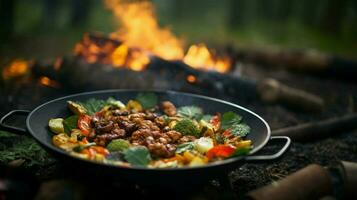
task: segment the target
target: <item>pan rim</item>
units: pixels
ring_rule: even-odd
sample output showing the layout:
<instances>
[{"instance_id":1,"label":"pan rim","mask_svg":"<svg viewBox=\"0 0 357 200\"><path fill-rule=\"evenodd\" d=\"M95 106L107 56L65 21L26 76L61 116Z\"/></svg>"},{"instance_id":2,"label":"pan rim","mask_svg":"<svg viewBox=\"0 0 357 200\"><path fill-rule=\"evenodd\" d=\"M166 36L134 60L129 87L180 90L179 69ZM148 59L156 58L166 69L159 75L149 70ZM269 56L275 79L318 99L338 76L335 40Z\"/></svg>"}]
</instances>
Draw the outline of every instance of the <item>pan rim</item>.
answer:
<instances>
[{"instance_id":1,"label":"pan rim","mask_svg":"<svg viewBox=\"0 0 357 200\"><path fill-rule=\"evenodd\" d=\"M271 131L270 127L266 121L260 116L254 112L246 108L236 104L223 100L207 96L189 93L170 90L160 90L152 89L148 90L134 89L109 89L107 90L99 90L87 92L78 93L54 99L46 102L36 107L28 116L26 120L26 126L28 131L30 132L31 136L35 138L37 142L49 149L64 156L68 156L73 159L90 163L100 166L111 167L128 170L137 170L158 171L180 171L195 170L211 168L226 165L235 163L243 159L248 156L253 154L262 149L268 142L271 136ZM66 152L48 143L41 140L35 133L32 129L30 125L31 118L34 113L51 103L65 99L86 95L89 95L105 93L116 93L118 92L149 92L169 94L176 94L194 97L206 100L213 101L228 105L242 110L249 113L259 119L264 124L267 131L266 137L262 143L255 147L250 151L248 155L226 159L221 161L218 161L204 165L200 166L187 167L173 168L153 168L133 166L128 167L124 166L115 165L88 160L73 156Z\"/></svg>"}]
</instances>

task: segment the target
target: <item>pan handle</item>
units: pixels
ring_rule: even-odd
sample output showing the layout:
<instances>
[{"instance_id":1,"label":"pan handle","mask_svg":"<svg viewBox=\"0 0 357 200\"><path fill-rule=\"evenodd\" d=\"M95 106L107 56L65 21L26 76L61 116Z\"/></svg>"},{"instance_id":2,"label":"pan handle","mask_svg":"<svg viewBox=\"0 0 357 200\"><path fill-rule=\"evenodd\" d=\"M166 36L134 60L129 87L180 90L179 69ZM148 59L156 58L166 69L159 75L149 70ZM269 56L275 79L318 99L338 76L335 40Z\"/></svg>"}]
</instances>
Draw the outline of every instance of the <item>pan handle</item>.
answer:
<instances>
[{"instance_id":1,"label":"pan handle","mask_svg":"<svg viewBox=\"0 0 357 200\"><path fill-rule=\"evenodd\" d=\"M31 111L25 110L13 110L11 111L5 115L0 119L0 127L8 131L14 132L15 133L22 134L27 133L27 130L24 128L19 127L12 125L7 124L5 123L8 118L13 115L14 116L28 116Z\"/></svg>"},{"instance_id":2,"label":"pan handle","mask_svg":"<svg viewBox=\"0 0 357 200\"><path fill-rule=\"evenodd\" d=\"M289 137L285 136L273 136L269 139L271 140L275 140L277 139L282 140L280 139L286 140L286 142L284 146L276 153L271 155L264 155L248 156L244 159L249 160L254 160L252 161L259 160L271 160L275 159L279 157L284 153L286 152L289 147L291 143L291 139Z\"/></svg>"}]
</instances>

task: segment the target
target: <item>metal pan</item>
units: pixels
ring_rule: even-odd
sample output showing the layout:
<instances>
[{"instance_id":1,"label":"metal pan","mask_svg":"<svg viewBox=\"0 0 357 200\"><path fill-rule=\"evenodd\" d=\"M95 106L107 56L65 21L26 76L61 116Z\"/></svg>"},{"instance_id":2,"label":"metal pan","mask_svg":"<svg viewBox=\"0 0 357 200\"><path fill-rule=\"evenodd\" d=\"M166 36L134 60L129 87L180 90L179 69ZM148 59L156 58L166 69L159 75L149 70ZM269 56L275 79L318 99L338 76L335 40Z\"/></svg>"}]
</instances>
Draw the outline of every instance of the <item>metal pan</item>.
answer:
<instances>
[{"instance_id":1,"label":"metal pan","mask_svg":"<svg viewBox=\"0 0 357 200\"><path fill-rule=\"evenodd\" d=\"M172 184L193 184L221 177L225 175L232 170L237 168L247 161L254 160L268 160L275 159L282 155L288 148L291 142L289 138L284 136L272 137L269 125L260 116L245 108L232 103L217 99L198 95L171 91L149 91L127 90L103 90L72 95L56 99L43 104L39 106L32 111L18 110L11 111L0 120L0 125L4 128L13 132L28 133L46 150L56 156L68 165L73 171L78 170L83 174L89 174L96 177L101 177L112 180L121 181L129 181L141 184L159 184L163 185ZM167 100L173 102L176 106L195 105L203 108L205 112L210 113L232 111L242 116L245 122L251 127L251 133L246 137L252 141L254 146L248 156L233 158L197 167L189 167L170 169L154 169L139 167L129 167L113 166L77 158L70 155L52 144L51 139L53 135L49 130L47 125L50 118L63 117L69 116L70 112L67 108L66 103L68 100L77 101L84 101L90 98L105 99L111 96L124 102L134 98L141 92L152 92L156 94L160 101ZM284 140L285 144L278 152L272 155L254 155L268 143L268 140L277 140ZM20 115L26 115L26 129L12 126L5 123L10 116L14 117Z\"/></svg>"}]
</instances>

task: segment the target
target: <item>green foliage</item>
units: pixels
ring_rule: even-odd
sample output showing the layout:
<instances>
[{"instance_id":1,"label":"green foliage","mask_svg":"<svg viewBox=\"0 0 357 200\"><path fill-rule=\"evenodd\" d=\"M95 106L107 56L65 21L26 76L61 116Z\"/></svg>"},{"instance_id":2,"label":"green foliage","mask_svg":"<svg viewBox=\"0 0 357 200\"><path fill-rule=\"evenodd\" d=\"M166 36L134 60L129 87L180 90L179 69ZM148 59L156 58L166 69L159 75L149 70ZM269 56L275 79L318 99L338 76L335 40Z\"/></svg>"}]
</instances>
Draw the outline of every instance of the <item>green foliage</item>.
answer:
<instances>
[{"instance_id":1,"label":"green foliage","mask_svg":"<svg viewBox=\"0 0 357 200\"><path fill-rule=\"evenodd\" d=\"M72 129L76 129L77 127L78 117L77 115L73 115L63 120L63 122L64 132L68 134L69 136L70 134Z\"/></svg>"},{"instance_id":2,"label":"green foliage","mask_svg":"<svg viewBox=\"0 0 357 200\"><path fill-rule=\"evenodd\" d=\"M84 102L76 102L78 103L84 107L87 111L88 116L89 115L92 115L101 110L107 103L108 102L104 100L91 98L91 99L88 100Z\"/></svg>"},{"instance_id":3,"label":"green foliage","mask_svg":"<svg viewBox=\"0 0 357 200\"><path fill-rule=\"evenodd\" d=\"M244 137L245 136L249 133L251 129L250 128L247 124L243 123L242 122L242 117L233 112L229 111L231 112L227 112L222 115L221 124L221 128L224 129L230 129L232 134L236 136Z\"/></svg>"},{"instance_id":4,"label":"green foliage","mask_svg":"<svg viewBox=\"0 0 357 200\"><path fill-rule=\"evenodd\" d=\"M0 165L6 164L14 160L22 159L25 160L23 165L25 168L36 167L43 167L51 164L56 161L45 151L31 138L27 136L21 136L11 133L3 131L0 131Z\"/></svg>"},{"instance_id":5,"label":"green foliage","mask_svg":"<svg viewBox=\"0 0 357 200\"><path fill-rule=\"evenodd\" d=\"M88 116L89 115L93 115L104 107L108 105L115 106L121 108L126 106L121 102L117 100L112 97L110 97L106 100L91 98L84 102L75 102L77 103L84 107L87 111Z\"/></svg>"},{"instance_id":6,"label":"green foliage","mask_svg":"<svg viewBox=\"0 0 357 200\"><path fill-rule=\"evenodd\" d=\"M139 93L136 98L137 101L142 105L144 109L148 109L152 108L158 104L158 99L157 95L156 95L153 93Z\"/></svg>"},{"instance_id":7,"label":"green foliage","mask_svg":"<svg viewBox=\"0 0 357 200\"><path fill-rule=\"evenodd\" d=\"M184 106L179 108L178 107L178 111L177 109L178 116L193 119L201 119L202 117L203 112L201 108L196 106Z\"/></svg>"},{"instance_id":8,"label":"green foliage","mask_svg":"<svg viewBox=\"0 0 357 200\"><path fill-rule=\"evenodd\" d=\"M192 135L196 137L199 137L200 135L200 131L199 129L191 119L189 119L185 118L187 119L182 119L182 120L177 122L177 123L173 128L174 130L179 132L183 134L184 135Z\"/></svg>"},{"instance_id":9,"label":"green foliage","mask_svg":"<svg viewBox=\"0 0 357 200\"><path fill-rule=\"evenodd\" d=\"M134 147L131 147L124 151L124 157L126 161L135 166L147 166L151 160L151 157L149 152L147 148L142 146L138 146Z\"/></svg>"},{"instance_id":10,"label":"green foliage","mask_svg":"<svg viewBox=\"0 0 357 200\"><path fill-rule=\"evenodd\" d=\"M227 129L231 127L236 124L239 124L241 122L242 118L242 117L231 111L227 112L222 115L221 121L221 125L222 129Z\"/></svg>"},{"instance_id":11,"label":"green foliage","mask_svg":"<svg viewBox=\"0 0 357 200\"><path fill-rule=\"evenodd\" d=\"M188 143L184 143L177 146L176 153L180 153L179 154L184 152L188 150L192 150L196 147L195 146L194 142L186 142Z\"/></svg>"}]
</instances>

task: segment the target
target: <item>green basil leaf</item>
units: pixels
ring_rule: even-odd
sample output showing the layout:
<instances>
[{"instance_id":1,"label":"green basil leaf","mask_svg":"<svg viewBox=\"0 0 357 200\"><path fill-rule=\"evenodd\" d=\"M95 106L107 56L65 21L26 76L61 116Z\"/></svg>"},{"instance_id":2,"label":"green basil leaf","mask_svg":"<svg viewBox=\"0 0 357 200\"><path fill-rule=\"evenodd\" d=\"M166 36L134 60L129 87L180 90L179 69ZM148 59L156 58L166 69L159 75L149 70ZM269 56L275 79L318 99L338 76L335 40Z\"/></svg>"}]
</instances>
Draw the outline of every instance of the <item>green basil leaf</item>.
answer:
<instances>
[{"instance_id":1,"label":"green basil leaf","mask_svg":"<svg viewBox=\"0 0 357 200\"><path fill-rule=\"evenodd\" d=\"M177 114L178 112L178 116L183 117L189 118L194 119L192 118L198 119L202 118L203 111L202 110L202 109L196 106L184 106L179 108L178 107Z\"/></svg>"},{"instance_id":2,"label":"green basil leaf","mask_svg":"<svg viewBox=\"0 0 357 200\"><path fill-rule=\"evenodd\" d=\"M250 131L250 127L248 125L244 123L239 123L241 124L235 124L230 128L231 132L234 136L238 136L243 137L247 135Z\"/></svg>"},{"instance_id":3,"label":"green basil leaf","mask_svg":"<svg viewBox=\"0 0 357 200\"><path fill-rule=\"evenodd\" d=\"M153 93L139 93L136 98L136 100L140 102L140 104L144 107L142 108L147 109L155 107L158 103L158 99L157 95L156 95Z\"/></svg>"},{"instance_id":4,"label":"green basil leaf","mask_svg":"<svg viewBox=\"0 0 357 200\"><path fill-rule=\"evenodd\" d=\"M99 111L105 106L109 105L113 105L119 107L125 107L125 105L121 103L121 102L117 100L112 97L109 97L107 100L97 99L92 98L84 102L75 102L81 105L87 110L87 114L90 115L92 115Z\"/></svg>"},{"instance_id":5,"label":"green basil leaf","mask_svg":"<svg viewBox=\"0 0 357 200\"><path fill-rule=\"evenodd\" d=\"M68 134L70 134L72 129L76 129L77 127L78 117L77 115L73 115L63 120L64 132Z\"/></svg>"},{"instance_id":6,"label":"green basil leaf","mask_svg":"<svg viewBox=\"0 0 357 200\"><path fill-rule=\"evenodd\" d=\"M179 154L184 152L188 150L193 150L195 146L193 142L186 142L188 143L184 143L177 146L176 153L180 153Z\"/></svg>"},{"instance_id":7,"label":"green basil leaf","mask_svg":"<svg viewBox=\"0 0 357 200\"><path fill-rule=\"evenodd\" d=\"M84 102L76 102L82 105L87 111L88 116L89 115L92 115L101 110L107 103L106 101L100 99L96 99L92 98Z\"/></svg>"},{"instance_id":8,"label":"green basil leaf","mask_svg":"<svg viewBox=\"0 0 357 200\"><path fill-rule=\"evenodd\" d=\"M124 151L124 157L126 161L135 166L147 166L151 160L151 157L149 152L147 148L142 146L138 146L134 147L131 147Z\"/></svg>"},{"instance_id":9,"label":"green basil leaf","mask_svg":"<svg viewBox=\"0 0 357 200\"><path fill-rule=\"evenodd\" d=\"M242 118L242 117L231 111L227 112L222 115L221 121L221 125L222 129L227 129L232 127L233 125L238 124L241 122Z\"/></svg>"}]
</instances>

